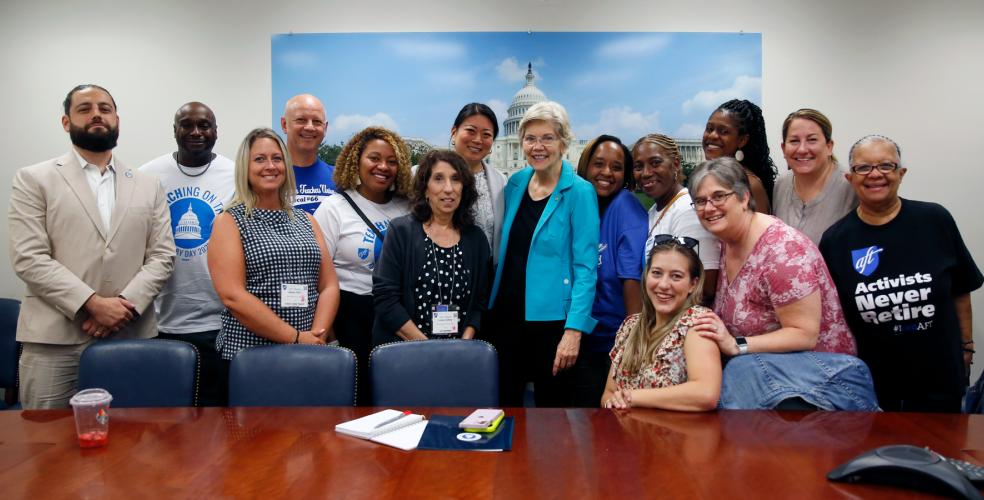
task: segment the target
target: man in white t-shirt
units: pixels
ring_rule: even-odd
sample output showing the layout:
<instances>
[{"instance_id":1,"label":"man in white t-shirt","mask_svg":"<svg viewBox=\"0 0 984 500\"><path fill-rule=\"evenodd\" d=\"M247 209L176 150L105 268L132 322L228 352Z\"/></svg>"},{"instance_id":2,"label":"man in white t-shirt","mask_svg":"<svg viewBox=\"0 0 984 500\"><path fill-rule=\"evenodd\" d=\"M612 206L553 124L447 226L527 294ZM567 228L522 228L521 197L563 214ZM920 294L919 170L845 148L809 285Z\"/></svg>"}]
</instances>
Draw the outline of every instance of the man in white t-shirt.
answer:
<instances>
[{"instance_id":1,"label":"man in white t-shirt","mask_svg":"<svg viewBox=\"0 0 984 500\"><path fill-rule=\"evenodd\" d=\"M234 164L231 160L212 151L217 138L217 128L215 116L209 107L199 102L190 102L180 107L174 117L174 134L178 150L152 160L141 167L140 171L156 176L162 184L171 216L171 226L177 253L174 264L174 272L154 303L159 317L158 324L159 338L187 341L198 348L200 359L200 403L205 406L224 406L227 402L228 371L215 349L215 339L221 326L220 314L223 307L213 287L207 266L207 248L214 220L229 204L235 191Z\"/></svg>"}]
</instances>

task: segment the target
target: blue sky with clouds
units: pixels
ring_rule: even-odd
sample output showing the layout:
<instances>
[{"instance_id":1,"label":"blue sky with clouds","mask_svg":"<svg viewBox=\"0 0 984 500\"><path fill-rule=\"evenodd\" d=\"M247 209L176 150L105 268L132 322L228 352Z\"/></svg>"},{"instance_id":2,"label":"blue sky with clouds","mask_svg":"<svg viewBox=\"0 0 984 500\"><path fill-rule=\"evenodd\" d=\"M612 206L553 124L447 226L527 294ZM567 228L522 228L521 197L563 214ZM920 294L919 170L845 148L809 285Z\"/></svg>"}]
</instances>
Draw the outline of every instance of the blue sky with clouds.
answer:
<instances>
[{"instance_id":1,"label":"blue sky with clouds","mask_svg":"<svg viewBox=\"0 0 984 500\"><path fill-rule=\"evenodd\" d=\"M461 106L472 101L484 102L494 109L502 124L513 96L525 83L526 64L532 61L537 85L549 98L566 106L577 138L587 139L607 132L630 142L648 132L662 132L678 138L698 138L711 109L735 96L761 103L761 34L691 33L480 32L476 33L350 33L273 35L272 40L272 112L274 129L278 129L285 101L297 93L314 93L326 104L329 126L326 142L342 142L368 124L387 126L407 137L422 138L436 145L446 145L453 120Z\"/></svg>"}]
</instances>

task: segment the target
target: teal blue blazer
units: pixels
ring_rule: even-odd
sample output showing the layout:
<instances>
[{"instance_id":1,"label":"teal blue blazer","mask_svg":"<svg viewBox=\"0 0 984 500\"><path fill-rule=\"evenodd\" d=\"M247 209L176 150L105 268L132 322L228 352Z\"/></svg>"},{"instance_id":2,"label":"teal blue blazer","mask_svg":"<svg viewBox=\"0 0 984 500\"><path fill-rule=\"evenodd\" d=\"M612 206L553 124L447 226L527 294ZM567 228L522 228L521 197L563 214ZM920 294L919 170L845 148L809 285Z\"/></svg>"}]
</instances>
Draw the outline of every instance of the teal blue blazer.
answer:
<instances>
[{"instance_id":1,"label":"teal blue blazer","mask_svg":"<svg viewBox=\"0 0 984 500\"><path fill-rule=\"evenodd\" d=\"M600 225L596 192L591 184L577 175L565 159L558 183L548 201L534 231L526 268L526 321L548 321L565 320L565 327L589 334L594 330L597 321L590 316L594 300L597 272ZM533 169L528 166L510 177L504 191L505 207L498 262L504 262L510 231L524 193L533 175ZM496 270L490 301L490 308L494 305L501 279L502 269L500 264Z\"/></svg>"}]
</instances>

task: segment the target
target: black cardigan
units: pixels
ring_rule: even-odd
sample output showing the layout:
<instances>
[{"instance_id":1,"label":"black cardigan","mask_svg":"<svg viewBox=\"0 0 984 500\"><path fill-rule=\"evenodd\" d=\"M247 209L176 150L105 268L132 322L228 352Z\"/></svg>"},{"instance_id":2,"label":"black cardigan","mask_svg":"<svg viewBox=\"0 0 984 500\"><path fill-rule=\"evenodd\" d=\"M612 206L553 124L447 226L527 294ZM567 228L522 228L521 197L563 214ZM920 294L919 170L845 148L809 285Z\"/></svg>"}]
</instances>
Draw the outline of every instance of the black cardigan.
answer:
<instances>
[{"instance_id":1,"label":"black cardigan","mask_svg":"<svg viewBox=\"0 0 984 500\"><path fill-rule=\"evenodd\" d=\"M382 252L373 274L373 295L375 314L373 329L373 345L400 340L396 333L406 322L411 320L410 311L417 309L412 288L425 261L425 253L428 246L424 244L426 235L422 223L411 214L392 220L386 232ZM461 304L461 309L467 311L467 324L460 325L461 334L468 325L479 331L482 315L486 309L488 278L491 263L488 241L482 230L473 224L462 229L459 245L463 255L463 267L469 270L473 279L472 288L468 304Z\"/></svg>"}]
</instances>

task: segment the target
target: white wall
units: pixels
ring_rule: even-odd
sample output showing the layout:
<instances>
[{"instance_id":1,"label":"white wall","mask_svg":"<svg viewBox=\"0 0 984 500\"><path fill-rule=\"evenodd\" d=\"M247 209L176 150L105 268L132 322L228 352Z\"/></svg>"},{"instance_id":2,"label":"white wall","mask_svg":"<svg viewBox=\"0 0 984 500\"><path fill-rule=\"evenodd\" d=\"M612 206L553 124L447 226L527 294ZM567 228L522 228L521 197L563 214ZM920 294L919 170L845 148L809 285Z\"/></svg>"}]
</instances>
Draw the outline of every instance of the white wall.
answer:
<instances>
[{"instance_id":1,"label":"white wall","mask_svg":"<svg viewBox=\"0 0 984 500\"><path fill-rule=\"evenodd\" d=\"M787 113L802 106L820 109L833 120L837 154L846 159L849 144L862 135L878 131L899 141L909 172L902 186L903 197L941 202L953 213L978 264L984 267L984 228L977 207L982 194L981 121L984 103L984 1L970 0L927 2L919 0L787 0L674 2L646 0L600 2L596 0L400 1L349 2L325 1L286 2L182 0L147 2L142 0L46 1L6 0L0 8L0 104L3 126L0 136L0 203L6 207L15 168L63 154L70 144L59 123L61 98L74 84L93 81L107 87L118 101L121 118L119 157L133 166L174 148L170 126L174 110L185 101L200 100L210 105L218 116L220 137L216 149L231 157L240 138L252 127L271 124L270 34L291 32L390 31L741 31L763 33L763 104L774 158L782 165L778 144L781 122ZM7 244L0 245L0 296L21 297L24 287L10 269ZM984 347L984 291L973 294L978 344ZM332 68L312 68L312 78L360 78ZM331 101L345 96L321 96L331 112ZM7 241L7 225L0 225L0 241Z\"/></svg>"}]
</instances>

